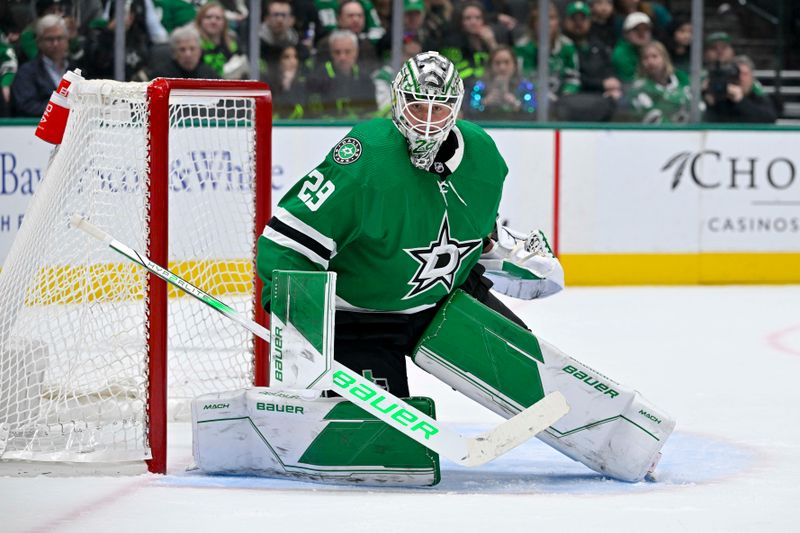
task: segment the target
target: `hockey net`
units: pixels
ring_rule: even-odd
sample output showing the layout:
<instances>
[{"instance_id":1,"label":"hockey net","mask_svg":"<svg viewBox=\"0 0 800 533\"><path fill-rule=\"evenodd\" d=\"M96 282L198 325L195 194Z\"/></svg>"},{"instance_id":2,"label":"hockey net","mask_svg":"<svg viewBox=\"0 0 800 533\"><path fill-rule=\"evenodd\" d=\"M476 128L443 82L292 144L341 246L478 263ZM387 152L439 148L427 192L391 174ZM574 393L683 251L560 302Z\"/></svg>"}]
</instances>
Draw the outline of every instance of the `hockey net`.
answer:
<instances>
[{"instance_id":1,"label":"hockey net","mask_svg":"<svg viewBox=\"0 0 800 533\"><path fill-rule=\"evenodd\" d=\"M67 224L71 214L78 214L208 292L221 297L239 311L264 324L263 310L254 302L259 291L254 274L255 240L269 217L271 109L268 88L261 83L160 79L148 84L88 81L74 85L70 94L71 110L63 144L55 151L0 275L0 460L109 464L147 461L150 471L165 472L167 403L177 410L197 394L240 388L266 379L264 345L242 328L180 293Z\"/></svg>"}]
</instances>

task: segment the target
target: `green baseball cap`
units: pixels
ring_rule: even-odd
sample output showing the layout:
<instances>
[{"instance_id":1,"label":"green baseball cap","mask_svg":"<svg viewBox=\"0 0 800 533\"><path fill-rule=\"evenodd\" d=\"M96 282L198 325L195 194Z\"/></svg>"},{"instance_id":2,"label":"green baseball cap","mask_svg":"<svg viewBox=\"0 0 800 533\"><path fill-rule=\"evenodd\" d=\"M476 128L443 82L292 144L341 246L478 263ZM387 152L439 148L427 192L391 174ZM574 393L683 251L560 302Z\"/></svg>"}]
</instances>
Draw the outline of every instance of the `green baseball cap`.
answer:
<instances>
[{"instance_id":1,"label":"green baseball cap","mask_svg":"<svg viewBox=\"0 0 800 533\"><path fill-rule=\"evenodd\" d=\"M587 2L580 0L569 3L566 8L566 16L568 17L578 13L582 14L586 16L590 16L590 8Z\"/></svg>"},{"instance_id":2,"label":"green baseball cap","mask_svg":"<svg viewBox=\"0 0 800 533\"><path fill-rule=\"evenodd\" d=\"M719 31L711 33L706 37L705 42L707 44L711 44L722 41L722 42L731 43L732 40L729 34L723 31Z\"/></svg>"},{"instance_id":3,"label":"green baseball cap","mask_svg":"<svg viewBox=\"0 0 800 533\"><path fill-rule=\"evenodd\" d=\"M425 5L423 0L404 0L403 4L405 12L414 11L425 11Z\"/></svg>"}]
</instances>

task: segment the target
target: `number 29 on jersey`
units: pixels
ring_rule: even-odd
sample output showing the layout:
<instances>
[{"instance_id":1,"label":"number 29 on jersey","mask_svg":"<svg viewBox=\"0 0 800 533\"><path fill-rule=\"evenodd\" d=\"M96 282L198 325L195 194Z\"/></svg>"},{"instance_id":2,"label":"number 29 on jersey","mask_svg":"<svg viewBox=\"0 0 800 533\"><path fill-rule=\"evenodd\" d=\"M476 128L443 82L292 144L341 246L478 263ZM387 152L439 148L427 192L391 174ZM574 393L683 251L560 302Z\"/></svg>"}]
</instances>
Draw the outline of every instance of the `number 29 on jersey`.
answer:
<instances>
[{"instance_id":1,"label":"number 29 on jersey","mask_svg":"<svg viewBox=\"0 0 800 533\"><path fill-rule=\"evenodd\" d=\"M322 173L315 169L309 173L309 177L302 185L297 197L312 211L317 211L319 208L335 190L335 186L333 182L325 179Z\"/></svg>"}]
</instances>

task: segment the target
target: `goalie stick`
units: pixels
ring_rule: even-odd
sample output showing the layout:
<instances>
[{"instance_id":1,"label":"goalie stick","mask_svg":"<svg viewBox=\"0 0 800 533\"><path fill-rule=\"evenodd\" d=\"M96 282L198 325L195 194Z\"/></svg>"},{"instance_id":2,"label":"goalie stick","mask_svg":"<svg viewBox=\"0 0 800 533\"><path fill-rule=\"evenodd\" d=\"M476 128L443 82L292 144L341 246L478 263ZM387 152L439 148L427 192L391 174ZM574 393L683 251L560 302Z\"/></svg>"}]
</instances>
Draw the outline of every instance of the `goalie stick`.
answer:
<instances>
[{"instance_id":1,"label":"goalie stick","mask_svg":"<svg viewBox=\"0 0 800 533\"><path fill-rule=\"evenodd\" d=\"M379 388L359 374L334 360L331 370L332 374L333 390L371 414L424 446L461 465L468 466L479 466L500 456L533 437L554 423L568 412L569 408L563 395L556 390L531 406L487 432L474 437L466 437L445 428L438 422L390 393ZM156 263L137 251L120 242L79 215L70 216L71 225L102 241L110 248L167 282L179 288L266 341L270 342L270 333L268 329L236 312L233 308Z\"/></svg>"}]
</instances>

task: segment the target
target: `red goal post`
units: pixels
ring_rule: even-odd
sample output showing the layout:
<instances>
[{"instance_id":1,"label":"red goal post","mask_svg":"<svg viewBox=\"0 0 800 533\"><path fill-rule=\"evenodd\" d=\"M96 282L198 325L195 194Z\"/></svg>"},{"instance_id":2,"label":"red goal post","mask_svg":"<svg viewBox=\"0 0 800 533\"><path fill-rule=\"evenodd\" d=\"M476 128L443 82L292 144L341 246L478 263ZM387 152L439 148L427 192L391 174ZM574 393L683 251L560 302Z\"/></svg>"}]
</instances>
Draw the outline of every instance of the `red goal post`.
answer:
<instances>
[{"instance_id":1,"label":"red goal post","mask_svg":"<svg viewBox=\"0 0 800 533\"><path fill-rule=\"evenodd\" d=\"M266 179L255 179L255 231L253 244L254 258L258 236L270 218L271 206L272 97L268 87L264 82L250 81L156 78L147 88L150 114L149 131L149 171L154 179L150 180L150 212L161 213L166 220L168 211L169 151L153 148L169 146L169 114L170 96L195 95L243 96L251 98L255 103L255 174ZM163 353L165 357L150 357L150 383L148 413L151 422L150 439L153 458L148 461L148 468L151 472L166 473L167 380L166 364L167 344L167 314L162 312L155 320L151 317L149 348L152 353ZM163 267L168 267L168 225L153 226L148 253L149 258ZM268 363L269 347L263 339L254 336L254 386L268 385ZM148 275L148 296L153 308L167 309L167 283L153 275ZM263 285L253 268L255 321L268 326L268 316L259 301Z\"/></svg>"}]
</instances>

